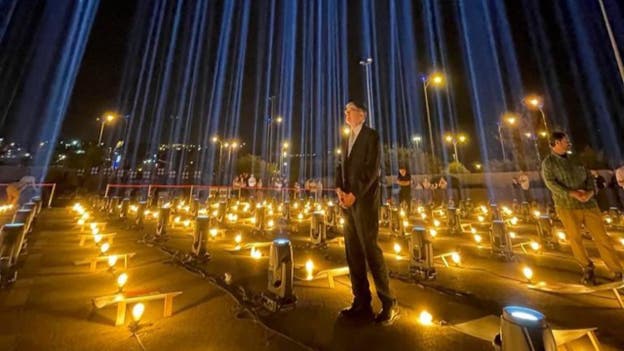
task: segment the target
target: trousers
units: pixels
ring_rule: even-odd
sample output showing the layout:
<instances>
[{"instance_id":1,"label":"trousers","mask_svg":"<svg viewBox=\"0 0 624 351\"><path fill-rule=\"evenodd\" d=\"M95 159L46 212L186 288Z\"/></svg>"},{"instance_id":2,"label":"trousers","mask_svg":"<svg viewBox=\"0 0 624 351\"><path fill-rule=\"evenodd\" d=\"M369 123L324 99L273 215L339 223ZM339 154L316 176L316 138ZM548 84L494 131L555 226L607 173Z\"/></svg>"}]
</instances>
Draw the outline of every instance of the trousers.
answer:
<instances>
[{"instance_id":1,"label":"trousers","mask_svg":"<svg viewBox=\"0 0 624 351\"><path fill-rule=\"evenodd\" d=\"M607 234L600 211L597 207L588 209L566 209L557 207L556 211L565 229L567 238L575 258L582 266L588 266L591 261L583 244L583 240L581 230L581 224L589 232L593 239L601 257L611 272L623 272L622 264L617 255L612 240Z\"/></svg>"},{"instance_id":2,"label":"trousers","mask_svg":"<svg viewBox=\"0 0 624 351\"><path fill-rule=\"evenodd\" d=\"M378 216L379 218L378 206L363 200L358 200L352 207L343 211L345 218L344 233L346 257L349 268L352 288L352 292L355 298L354 304L371 304L372 297L367 276L367 264L373 278L378 297L384 306L390 306L395 303L395 299L389 288L389 277L382 250L377 242L379 225Z\"/></svg>"}]
</instances>

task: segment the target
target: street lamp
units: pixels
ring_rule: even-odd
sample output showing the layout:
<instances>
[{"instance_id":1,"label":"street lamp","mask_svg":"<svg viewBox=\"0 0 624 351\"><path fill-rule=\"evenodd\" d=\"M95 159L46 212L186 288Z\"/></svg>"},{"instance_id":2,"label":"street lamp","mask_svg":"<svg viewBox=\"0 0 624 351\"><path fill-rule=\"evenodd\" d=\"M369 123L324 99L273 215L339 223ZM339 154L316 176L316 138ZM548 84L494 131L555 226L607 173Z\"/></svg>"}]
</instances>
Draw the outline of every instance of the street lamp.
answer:
<instances>
[{"instance_id":1,"label":"street lamp","mask_svg":"<svg viewBox=\"0 0 624 351\"><path fill-rule=\"evenodd\" d=\"M98 144L99 146L102 142L102 138L104 129L104 127L107 122L110 123L115 119L115 115L110 113L100 119L102 120L100 131L99 130Z\"/></svg>"},{"instance_id":2,"label":"street lamp","mask_svg":"<svg viewBox=\"0 0 624 351\"><path fill-rule=\"evenodd\" d=\"M372 81L371 66L373 59L369 57L360 61L359 64L365 67L366 78L367 92L367 101L369 118L368 118L371 128L374 128L374 123L373 110L372 101L373 97L372 90Z\"/></svg>"},{"instance_id":3,"label":"street lamp","mask_svg":"<svg viewBox=\"0 0 624 351\"><path fill-rule=\"evenodd\" d=\"M420 142L422 141L422 137L419 135L415 135L412 137L412 141L417 150L418 149L420 148Z\"/></svg>"},{"instance_id":4,"label":"street lamp","mask_svg":"<svg viewBox=\"0 0 624 351\"><path fill-rule=\"evenodd\" d=\"M539 110L541 115L543 124L546 131L546 133L550 130L549 129L545 114L543 110L543 99L539 96L535 95L532 95L528 96L523 99L523 103L530 109L535 109Z\"/></svg>"},{"instance_id":5,"label":"street lamp","mask_svg":"<svg viewBox=\"0 0 624 351\"><path fill-rule=\"evenodd\" d=\"M453 145L454 151L454 158L456 162L460 162L458 155L457 146L459 144L463 144L467 143L468 138L463 134L462 133L458 134L448 133L445 137L445 141L450 144Z\"/></svg>"},{"instance_id":6,"label":"street lamp","mask_svg":"<svg viewBox=\"0 0 624 351\"><path fill-rule=\"evenodd\" d=\"M504 143L503 136L502 127L503 129L503 123L508 125L511 127L515 126L519 120L519 118L517 114L511 112L507 112L502 116L502 120L497 123L499 138L500 143L503 157L503 161L506 162L507 160Z\"/></svg>"},{"instance_id":7,"label":"street lamp","mask_svg":"<svg viewBox=\"0 0 624 351\"><path fill-rule=\"evenodd\" d=\"M427 76L422 77L424 97L426 110L427 120L429 132L430 150L432 158L435 154L435 151L433 137L432 125L431 121L430 110L428 100L427 88L431 85L436 87L440 87L444 85L445 79L444 75L439 72L435 72Z\"/></svg>"}]
</instances>

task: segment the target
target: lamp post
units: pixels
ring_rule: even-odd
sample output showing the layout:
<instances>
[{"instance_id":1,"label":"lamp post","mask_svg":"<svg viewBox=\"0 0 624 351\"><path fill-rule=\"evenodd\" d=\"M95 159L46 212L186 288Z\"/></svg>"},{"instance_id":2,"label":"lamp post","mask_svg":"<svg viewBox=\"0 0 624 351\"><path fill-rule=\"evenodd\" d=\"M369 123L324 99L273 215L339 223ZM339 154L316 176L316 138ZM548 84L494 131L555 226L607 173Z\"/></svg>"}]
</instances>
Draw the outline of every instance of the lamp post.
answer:
<instances>
[{"instance_id":1,"label":"lamp post","mask_svg":"<svg viewBox=\"0 0 624 351\"><path fill-rule=\"evenodd\" d=\"M501 148L503 157L503 161L506 162L507 160L504 143L503 134L503 123L509 125L509 126L513 126L517 123L519 119L517 115L514 113L508 112L504 114L503 113L502 121L497 122L498 131Z\"/></svg>"},{"instance_id":2,"label":"lamp post","mask_svg":"<svg viewBox=\"0 0 624 351\"><path fill-rule=\"evenodd\" d=\"M108 114L104 117L102 117L102 121L99 133L98 141L98 145L100 145L102 143L102 139L104 128L104 127L107 122L110 123L115 119L115 115L111 114Z\"/></svg>"},{"instance_id":3,"label":"lamp post","mask_svg":"<svg viewBox=\"0 0 624 351\"><path fill-rule=\"evenodd\" d=\"M547 134L549 131L549 129L545 114L543 110L543 100L540 96L534 95L530 95L532 96L528 96L523 99L523 103L530 109L538 109L541 115L543 125L546 132Z\"/></svg>"},{"instance_id":4,"label":"lamp post","mask_svg":"<svg viewBox=\"0 0 624 351\"><path fill-rule=\"evenodd\" d=\"M368 119L370 124L370 128L374 128L373 108L371 104L373 96L372 91L372 75L370 70L373 59L369 57L369 58L364 59L359 62L360 65L364 66L366 75L367 95L367 101L369 117Z\"/></svg>"},{"instance_id":5,"label":"lamp post","mask_svg":"<svg viewBox=\"0 0 624 351\"><path fill-rule=\"evenodd\" d=\"M460 162L458 155L457 145L459 144L463 144L467 142L467 138L463 133L457 134L450 133L445 135L445 141L450 144L453 145L454 151L454 158L456 162Z\"/></svg>"},{"instance_id":6,"label":"lamp post","mask_svg":"<svg viewBox=\"0 0 624 351\"><path fill-rule=\"evenodd\" d=\"M528 140L532 141L533 145L534 146L537 158L537 165L538 163L537 169L539 169L539 165L541 165L541 157L537 141L537 136L534 134L526 131L525 136Z\"/></svg>"},{"instance_id":7,"label":"lamp post","mask_svg":"<svg viewBox=\"0 0 624 351\"><path fill-rule=\"evenodd\" d=\"M285 162L285 160L288 154L287 150L289 149L289 142L285 141L287 142L283 142L280 155L280 163L279 167L280 171L280 175L282 175L284 174L283 170L283 166Z\"/></svg>"},{"instance_id":8,"label":"lamp post","mask_svg":"<svg viewBox=\"0 0 624 351\"><path fill-rule=\"evenodd\" d=\"M423 76L422 80L423 82L423 88L426 111L427 121L429 132L430 150L432 158L435 154L435 151L430 111L428 100L427 88L432 85L439 87L443 85L445 80L443 74L438 72L434 72L428 76Z\"/></svg>"}]
</instances>

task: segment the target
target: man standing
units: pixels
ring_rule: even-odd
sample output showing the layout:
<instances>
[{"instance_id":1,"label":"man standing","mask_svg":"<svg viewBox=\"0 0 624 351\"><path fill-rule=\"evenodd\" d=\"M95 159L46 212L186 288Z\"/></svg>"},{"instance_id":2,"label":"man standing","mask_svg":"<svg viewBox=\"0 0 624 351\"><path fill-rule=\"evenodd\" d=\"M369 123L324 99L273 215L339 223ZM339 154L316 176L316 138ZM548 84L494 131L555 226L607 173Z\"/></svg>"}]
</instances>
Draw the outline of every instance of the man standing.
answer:
<instances>
[{"instance_id":1,"label":"man standing","mask_svg":"<svg viewBox=\"0 0 624 351\"><path fill-rule=\"evenodd\" d=\"M344 111L346 122L350 128L350 136L342 141L342 151L343 159L336 172L336 191L340 205L343 209L345 221L344 232L346 257L349 268L354 300L351 306L341 311L340 317L353 320L369 320L374 317L371 305L372 298L367 277L367 264L371 271L379 299L382 303L382 310L375 318L375 322L382 325L391 325L399 316L399 310L396 301L389 288L389 278L382 251L377 242L378 234L378 222L380 199L379 183L380 173L380 141L376 131L364 125L366 110L364 105L351 101L346 106Z\"/></svg>"},{"instance_id":2,"label":"man standing","mask_svg":"<svg viewBox=\"0 0 624 351\"><path fill-rule=\"evenodd\" d=\"M399 206L407 208L409 214L411 211L411 177L407 170L407 166L399 166L399 173L397 177L397 183L399 186Z\"/></svg>"},{"instance_id":3,"label":"man standing","mask_svg":"<svg viewBox=\"0 0 624 351\"><path fill-rule=\"evenodd\" d=\"M594 197L595 193L593 180L586 168L567 153L571 145L566 134L562 132L553 132L550 137L551 154L546 157L542 163L542 175L546 185L552 193L556 211L563 224L574 256L583 268L583 284L591 285L595 284L594 265L590 259L584 246L581 231L581 224L591 234L601 257L613 275L613 280L622 280L622 265L606 232L598 206Z\"/></svg>"}]
</instances>

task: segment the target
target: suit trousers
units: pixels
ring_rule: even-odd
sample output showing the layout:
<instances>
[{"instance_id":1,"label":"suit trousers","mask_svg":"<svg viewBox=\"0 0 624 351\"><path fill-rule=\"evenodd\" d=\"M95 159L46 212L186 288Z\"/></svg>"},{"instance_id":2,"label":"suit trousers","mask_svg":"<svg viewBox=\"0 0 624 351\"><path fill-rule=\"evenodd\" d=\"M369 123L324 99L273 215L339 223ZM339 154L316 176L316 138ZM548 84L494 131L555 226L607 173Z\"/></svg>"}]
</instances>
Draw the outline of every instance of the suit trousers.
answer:
<instances>
[{"instance_id":1,"label":"suit trousers","mask_svg":"<svg viewBox=\"0 0 624 351\"><path fill-rule=\"evenodd\" d=\"M367 265L371 272L378 296L384 306L390 306L395 303L395 299L390 291L388 271L382 251L377 241L378 237L379 222L378 201L357 200L352 207L343 211L345 218L344 231L346 258L349 268L353 294L355 298L353 304L370 305L372 299L367 276Z\"/></svg>"},{"instance_id":2,"label":"suit trousers","mask_svg":"<svg viewBox=\"0 0 624 351\"><path fill-rule=\"evenodd\" d=\"M601 213L598 208L580 209L568 209L556 207L556 211L565 229L567 238L575 258L583 266L587 266L591 261L583 244L583 240L581 232L581 223L592 237L601 257L611 272L622 272L622 265L615 250L612 240L606 232Z\"/></svg>"}]
</instances>

